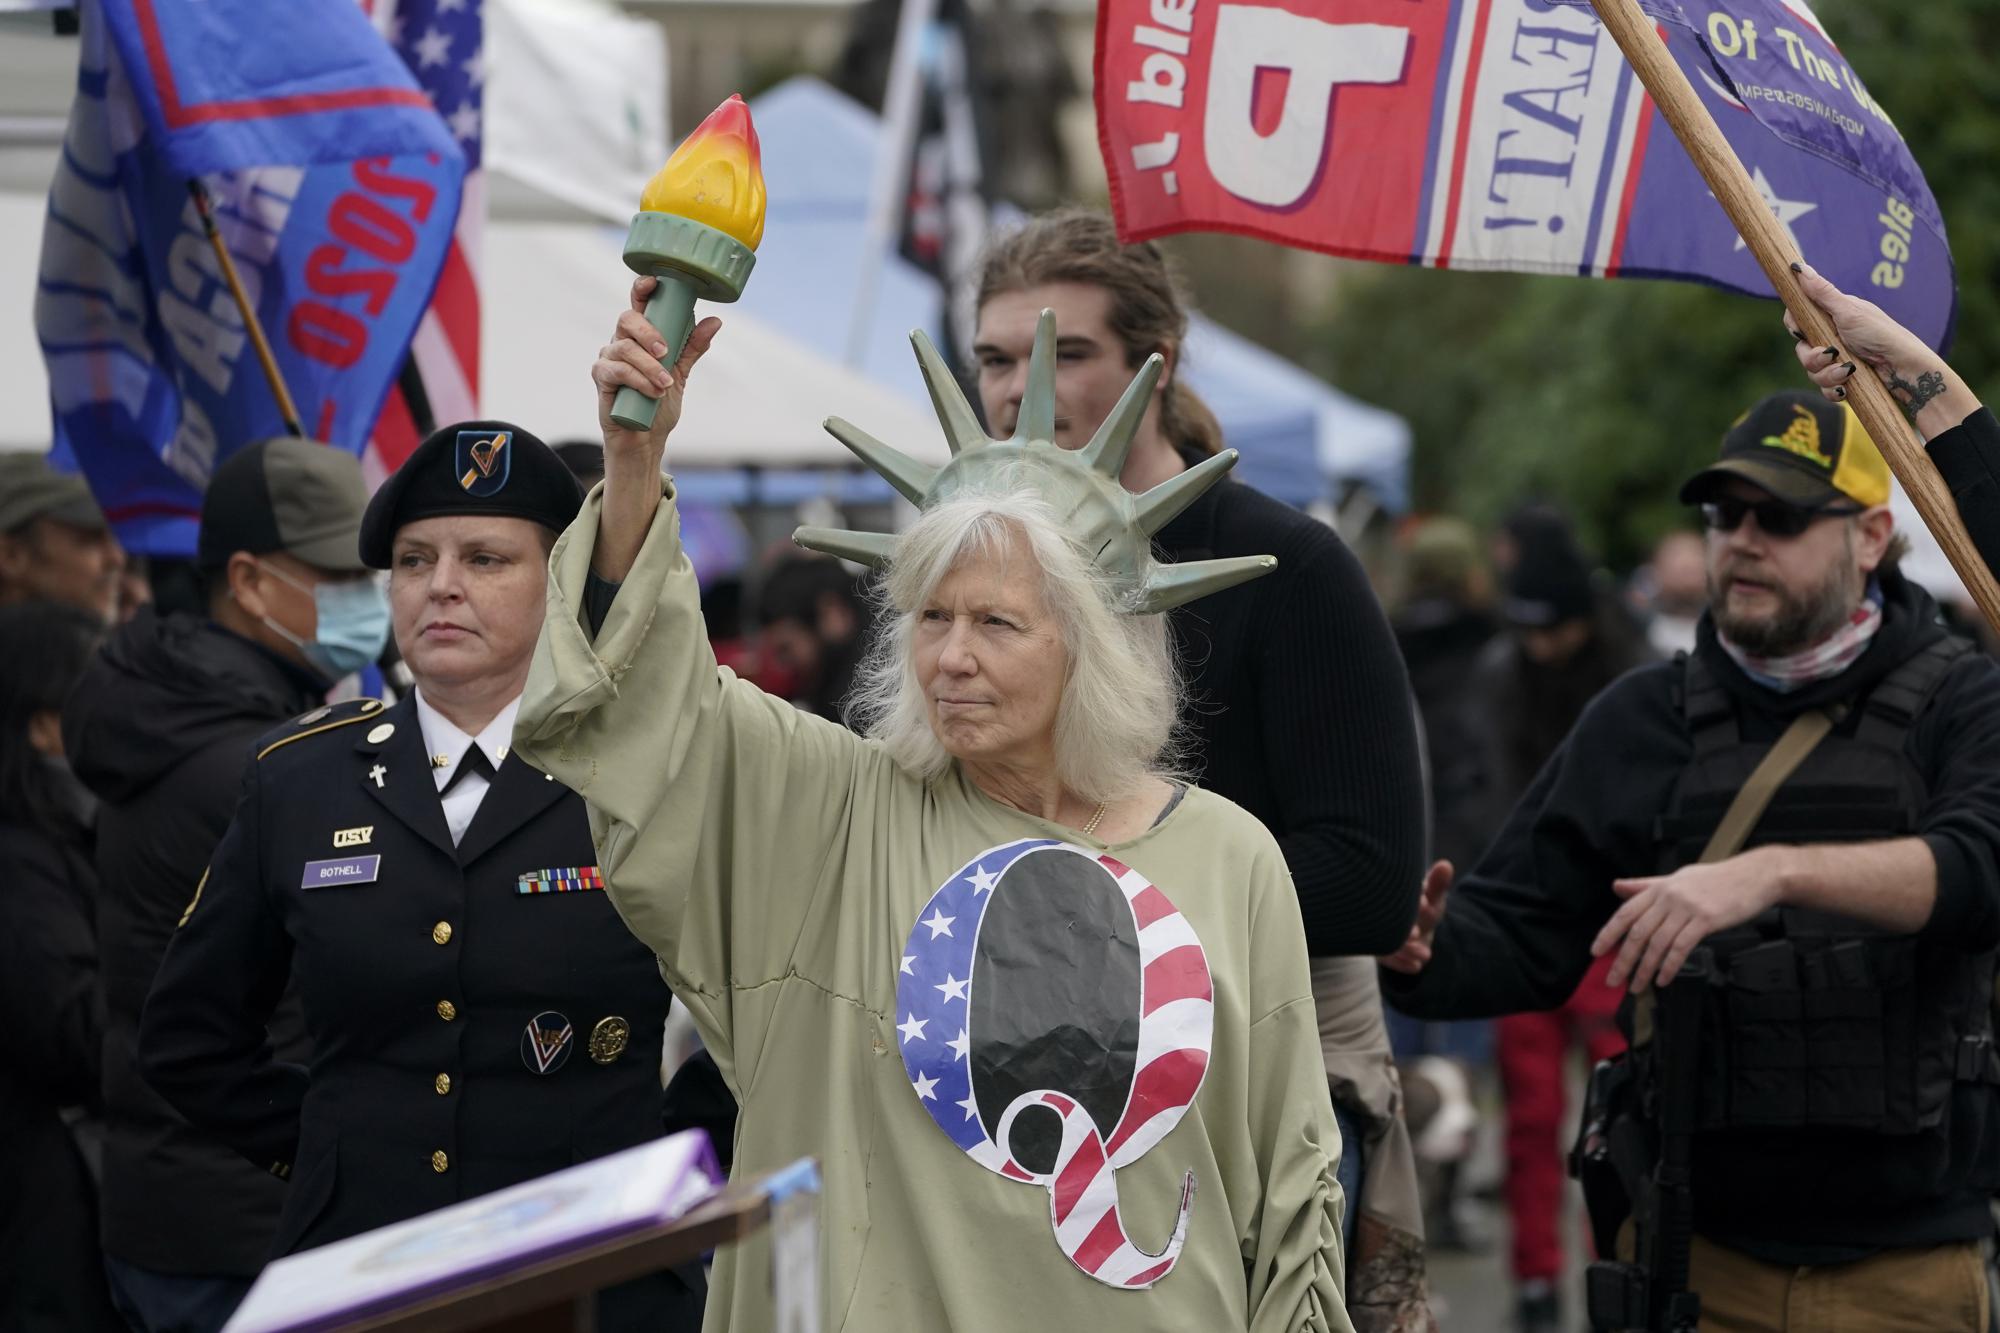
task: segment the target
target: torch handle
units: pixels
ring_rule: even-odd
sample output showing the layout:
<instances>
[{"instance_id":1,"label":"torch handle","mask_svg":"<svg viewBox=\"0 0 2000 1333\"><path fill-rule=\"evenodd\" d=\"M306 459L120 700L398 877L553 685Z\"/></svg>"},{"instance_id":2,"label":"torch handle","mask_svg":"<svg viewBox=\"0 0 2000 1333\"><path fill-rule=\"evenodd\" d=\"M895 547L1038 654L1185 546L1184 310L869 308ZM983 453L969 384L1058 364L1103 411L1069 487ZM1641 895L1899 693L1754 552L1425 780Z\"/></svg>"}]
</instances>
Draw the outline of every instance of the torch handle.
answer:
<instances>
[{"instance_id":1,"label":"torch handle","mask_svg":"<svg viewBox=\"0 0 2000 1333\"><path fill-rule=\"evenodd\" d=\"M670 369L677 363L693 327L695 295L690 285L673 276L664 274L659 276L656 288L646 307L646 318L660 334L668 349L660 362ZM659 399L628 387L618 389L610 416L614 422L631 430L649 431L653 425Z\"/></svg>"}]
</instances>

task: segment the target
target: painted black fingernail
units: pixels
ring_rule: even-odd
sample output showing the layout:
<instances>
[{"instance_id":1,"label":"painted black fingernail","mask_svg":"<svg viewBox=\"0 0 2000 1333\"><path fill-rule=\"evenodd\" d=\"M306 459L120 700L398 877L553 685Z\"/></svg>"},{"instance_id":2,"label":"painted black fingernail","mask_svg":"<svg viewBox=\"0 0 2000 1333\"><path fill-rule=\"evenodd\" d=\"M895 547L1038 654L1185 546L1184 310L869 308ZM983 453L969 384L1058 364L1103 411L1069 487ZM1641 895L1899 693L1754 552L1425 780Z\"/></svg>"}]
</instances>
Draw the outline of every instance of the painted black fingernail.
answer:
<instances>
[{"instance_id":1,"label":"painted black fingernail","mask_svg":"<svg viewBox=\"0 0 2000 1333\"><path fill-rule=\"evenodd\" d=\"M1802 342L1806 339L1802 331L1792 328L1791 332L1796 341Z\"/></svg>"},{"instance_id":2,"label":"painted black fingernail","mask_svg":"<svg viewBox=\"0 0 2000 1333\"><path fill-rule=\"evenodd\" d=\"M1824 354L1830 359L1839 359L1841 355L1837 347L1829 346L1824 349Z\"/></svg>"},{"instance_id":3,"label":"painted black fingernail","mask_svg":"<svg viewBox=\"0 0 2000 1333\"><path fill-rule=\"evenodd\" d=\"M1844 400L1848 394L1848 389L1844 386L1836 386L1834 390L1837 399Z\"/></svg>"},{"instance_id":4,"label":"painted black fingernail","mask_svg":"<svg viewBox=\"0 0 2000 1333\"><path fill-rule=\"evenodd\" d=\"M1791 271L1796 274L1803 274L1803 265L1799 262L1794 261L1789 266Z\"/></svg>"}]
</instances>

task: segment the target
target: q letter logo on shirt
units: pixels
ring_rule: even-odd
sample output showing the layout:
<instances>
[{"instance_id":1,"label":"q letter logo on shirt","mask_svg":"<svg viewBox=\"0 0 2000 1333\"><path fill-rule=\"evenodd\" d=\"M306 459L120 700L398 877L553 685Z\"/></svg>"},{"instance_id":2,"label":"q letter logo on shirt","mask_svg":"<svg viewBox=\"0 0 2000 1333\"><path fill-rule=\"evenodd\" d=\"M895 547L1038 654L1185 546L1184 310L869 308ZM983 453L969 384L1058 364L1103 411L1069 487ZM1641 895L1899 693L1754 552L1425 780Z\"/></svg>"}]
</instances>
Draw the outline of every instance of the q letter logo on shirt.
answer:
<instances>
[{"instance_id":1,"label":"q letter logo on shirt","mask_svg":"<svg viewBox=\"0 0 2000 1333\"><path fill-rule=\"evenodd\" d=\"M1171 1239L1154 1254L1134 1246L1119 1211L1115 1173L1153 1149L1185 1115L1205 1077L1212 1043L1213 990L1203 948L1186 919L1146 877L1107 856L1051 840L1031 838L988 850L956 872L926 903L899 961L897 1034L913 1090L938 1127L978 1164L1010 1180L1047 1187L1057 1245L1085 1274L1120 1289L1147 1289L1172 1271L1184 1243L1195 1180L1186 1172Z\"/></svg>"}]
</instances>

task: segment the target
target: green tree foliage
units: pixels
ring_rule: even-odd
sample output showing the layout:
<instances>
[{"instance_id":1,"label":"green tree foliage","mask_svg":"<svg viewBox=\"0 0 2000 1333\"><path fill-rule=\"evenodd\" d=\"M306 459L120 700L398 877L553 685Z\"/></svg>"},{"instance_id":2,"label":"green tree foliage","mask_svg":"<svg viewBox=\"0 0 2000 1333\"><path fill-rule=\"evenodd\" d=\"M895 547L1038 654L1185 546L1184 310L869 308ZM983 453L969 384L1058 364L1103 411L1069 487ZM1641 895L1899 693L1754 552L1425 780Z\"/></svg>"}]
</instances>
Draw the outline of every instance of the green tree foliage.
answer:
<instances>
[{"instance_id":1,"label":"green tree foliage","mask_svg":"<svg viewBox=\"0 0 2000 1333\"><path fill-rule=\"evenodd\" d=\"M1467 273L1356 264L1316 344L1343 387L1407 415L1416 435L1417 504L1488 523L1526 496L1554 499L1576 515L1585 539L1615 567L1635 564L1662 532L1687 520L1674 495L1680 480L1709 458L1728 423L1762 393L1803 385L1777 305L1692 284ZM1911 145L1944 212L1959 276L1960 314L1951 360L1989 402L2000 383L2000 131L2000 0L1818 0L1815 9Z\"/></svg>"}]
</instances>

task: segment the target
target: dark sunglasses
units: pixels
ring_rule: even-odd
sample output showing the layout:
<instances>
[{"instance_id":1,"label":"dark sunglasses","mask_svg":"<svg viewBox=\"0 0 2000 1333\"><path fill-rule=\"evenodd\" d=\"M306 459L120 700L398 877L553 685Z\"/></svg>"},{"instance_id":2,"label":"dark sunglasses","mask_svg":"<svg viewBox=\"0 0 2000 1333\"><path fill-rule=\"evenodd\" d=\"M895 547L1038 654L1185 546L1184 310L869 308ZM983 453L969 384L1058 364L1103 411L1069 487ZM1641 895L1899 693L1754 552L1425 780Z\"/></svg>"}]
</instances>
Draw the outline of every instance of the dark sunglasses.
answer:
<instances>
[{"instance_id":1,"label":"dark sunglasses","mask_svg":"<svg viewBox=\"0 0 2000 1333\"><path fill-rule=\"evenodd\" d=\"M1821 518L1854 515L1864 512L1860 507L1835 503L1814 507L1803 507L1772 499L1753 502L1726 496L1699 506L1704 525L1714 532L1734 532L1747 514L1754 515L1759 529L1767 535L1782 538L1796 537Z\"/></svg>"}]
</instances>

